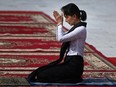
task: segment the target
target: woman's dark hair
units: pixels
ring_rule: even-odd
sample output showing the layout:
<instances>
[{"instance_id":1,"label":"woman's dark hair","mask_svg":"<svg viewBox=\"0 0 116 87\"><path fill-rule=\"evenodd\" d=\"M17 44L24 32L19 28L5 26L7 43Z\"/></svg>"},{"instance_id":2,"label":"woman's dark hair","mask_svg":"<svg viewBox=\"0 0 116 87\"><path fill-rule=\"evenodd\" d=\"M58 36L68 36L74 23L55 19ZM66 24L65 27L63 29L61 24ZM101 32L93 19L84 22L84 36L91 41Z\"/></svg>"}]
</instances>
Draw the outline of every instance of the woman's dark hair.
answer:
<instances>
[{"instance_id":1,"label":"woman's dark hair","mask_svg":"<svg viewBox=\"0 0 116 87\"><path fill-rule=\"evenodd\" d=\"M79 10L79 9L75 4L71 3L69 4L68 4L62 7L61 10L62 12L63 10L64 15L65 15L73 16L75 13L76 15L80 20L85 21L87 19L87 15L85 11L83 10Z\"/></svg>"}]
</instances>

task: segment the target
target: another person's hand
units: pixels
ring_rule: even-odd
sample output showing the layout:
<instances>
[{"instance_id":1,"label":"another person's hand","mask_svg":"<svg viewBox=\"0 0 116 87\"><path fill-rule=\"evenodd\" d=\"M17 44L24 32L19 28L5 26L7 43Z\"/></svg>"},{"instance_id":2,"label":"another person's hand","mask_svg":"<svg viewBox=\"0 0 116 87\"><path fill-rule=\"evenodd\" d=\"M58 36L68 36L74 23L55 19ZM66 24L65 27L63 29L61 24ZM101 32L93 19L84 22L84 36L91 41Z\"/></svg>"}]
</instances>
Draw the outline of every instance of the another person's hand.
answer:
<instances>
[{"instance_id":1,"label":"another person's hand","mask_svg":"<svg viewBox=\"0 0 116 87\"><path fill-rule=\"evenodd\" d=\"M61 24L63 24L63 15L60 15L56 10L55 12L54 10L53 15L58 25Z\"/></svg>"}]
</instances>

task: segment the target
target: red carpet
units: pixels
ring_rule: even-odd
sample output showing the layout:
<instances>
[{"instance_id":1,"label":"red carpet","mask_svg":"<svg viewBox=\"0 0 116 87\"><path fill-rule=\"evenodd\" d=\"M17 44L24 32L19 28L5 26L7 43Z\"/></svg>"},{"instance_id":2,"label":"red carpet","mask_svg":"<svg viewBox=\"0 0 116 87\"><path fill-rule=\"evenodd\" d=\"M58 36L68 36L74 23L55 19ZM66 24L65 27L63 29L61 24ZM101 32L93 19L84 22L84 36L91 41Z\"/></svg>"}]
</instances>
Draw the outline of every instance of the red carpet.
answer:
<instances>
[{"instance_id":1,"label":"red carpet","mask_svg":"<svg viewBox=\"0 0 116 87\"><path fill-rule=\"evenodd\" d=\"M49 16L42 12L35 12L15 11L0 11L0 76L4 76L5 77L9 76L18 77L25 77L31 72L38 67L46 64L58 58L59 52L59 50L61 43L57 42L55 39L55 33L56 24L53 19L52 20ZM90 45L87 43L86 43L84 59L85 59L85 71L83 75L84 78L93 77L93 78L97 77L96 78L106 77L112 79L116 84L116 59L114 58L108 58L106 57L91 45Z\"/></svg>"},{"instance_id":2,"label":"red carpet","mask_svg":"<svg viewBox=\"0 0 116 87\"><path fill-rule=\"evenodd\" d=\"M113 57L111 58L112 57L108 58L108 62L109 61L116 66L116 58Z\"/></svg>"},{"instance_id":3,"label":"red carpet","mask_svg":"<svg viewBox=\"0 0 116 87\"><path fill-rule=\"evenodd\" d=\"M0 42L1 45L0 46L1 51L55 51L60 48L60 43L57 42L57 41L45 39L44 38L40 39L39 38L35 39L34 38L32 39L23 39L25 38L21 39L23 38L19 39L15 38L16 39L1 39ZM51 36L50 38L52 38Z\"/></svg>"},{"instance_id":4,"label":"red carpet","mask_svg":"<svg viewBox=\"0 0 116 87\"><path fill-rule=\"evenodd\" d=\"M50 32L48 30L44 28L40 28L35 26L0 26L0 34L7 34L5 33L14 34L34 34L45 33L43 34L48 33Z\"/></svg>"}]
</instances>

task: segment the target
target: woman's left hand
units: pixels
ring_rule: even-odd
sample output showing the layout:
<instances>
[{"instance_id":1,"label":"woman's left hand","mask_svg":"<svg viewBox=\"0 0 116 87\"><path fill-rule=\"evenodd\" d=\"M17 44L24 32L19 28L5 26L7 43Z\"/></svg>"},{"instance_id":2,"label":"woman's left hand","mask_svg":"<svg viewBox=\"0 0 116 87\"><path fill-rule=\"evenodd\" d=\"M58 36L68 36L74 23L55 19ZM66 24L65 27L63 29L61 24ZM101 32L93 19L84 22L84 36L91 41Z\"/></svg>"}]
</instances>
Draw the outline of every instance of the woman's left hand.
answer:
<instances>
[{"instance_id":1,"label":"woman's left hand","mask_svg":"<svg viewBox=\"0 0 116 87\"><path fill-rule=\"evenodd\" d=\"M58 25L59 24L63 24L63 15L60 15L56 10L55 12L54 10L53 15Z\"/></svg>"}]
</instances>

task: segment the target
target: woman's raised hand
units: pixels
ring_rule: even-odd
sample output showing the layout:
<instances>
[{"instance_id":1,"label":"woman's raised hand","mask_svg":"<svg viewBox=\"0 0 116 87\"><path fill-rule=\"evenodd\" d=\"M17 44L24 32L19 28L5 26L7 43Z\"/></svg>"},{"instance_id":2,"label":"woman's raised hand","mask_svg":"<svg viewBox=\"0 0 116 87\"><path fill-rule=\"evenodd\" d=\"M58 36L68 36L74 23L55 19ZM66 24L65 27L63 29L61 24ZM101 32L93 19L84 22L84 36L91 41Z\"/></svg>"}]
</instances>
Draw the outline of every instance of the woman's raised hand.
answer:
<instances>
[{"instance_id":1,"label":"woman's raised hand","mask_svg":"<svg viewBox=\"0 0 116 87\"><path fill-rule=\"evenodd\" d=\"M58 25L59 24L63 24L63 13L61 16L56 10L55 12L54 10L53 15Z\"/></svg>"}]
</instances>

